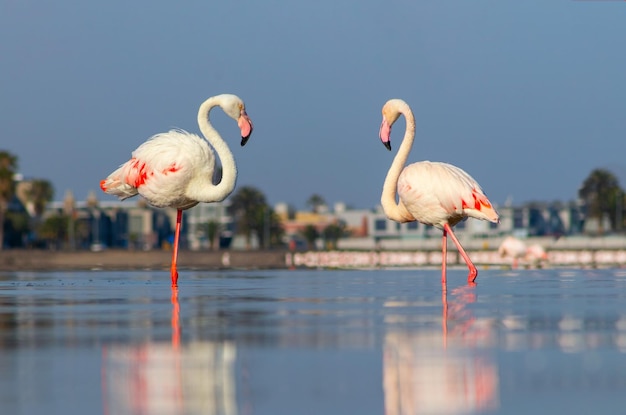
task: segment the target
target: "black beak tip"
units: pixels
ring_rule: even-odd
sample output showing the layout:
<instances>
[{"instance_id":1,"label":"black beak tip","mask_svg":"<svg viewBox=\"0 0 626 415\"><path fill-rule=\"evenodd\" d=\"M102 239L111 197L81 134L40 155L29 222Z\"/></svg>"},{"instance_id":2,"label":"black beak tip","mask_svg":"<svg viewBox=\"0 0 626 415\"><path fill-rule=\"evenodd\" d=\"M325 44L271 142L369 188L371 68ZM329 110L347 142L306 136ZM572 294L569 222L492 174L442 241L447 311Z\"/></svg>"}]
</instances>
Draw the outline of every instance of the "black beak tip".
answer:
<instances>
[{"instance_id":1,"label":"black beak tip","mask_svg":"<svg viewBox=\"0 0 626 415\"><path fill-rule=\"evenodd\" d=\"M390 151L391 151L391 145L390 141L385 142L383 143L386 148Z\"/></svg>"},{"instance_id":2,"label":"black beak tip","mask_svg":"<svg viewBox=\"0 0 626 415\"><path fill-rule=\"evenodd\" d=\"M241 146L243 147L247 142L249 138L249 136L245 137L242 137L241 142Z\"/></svg>"}]
</instances>

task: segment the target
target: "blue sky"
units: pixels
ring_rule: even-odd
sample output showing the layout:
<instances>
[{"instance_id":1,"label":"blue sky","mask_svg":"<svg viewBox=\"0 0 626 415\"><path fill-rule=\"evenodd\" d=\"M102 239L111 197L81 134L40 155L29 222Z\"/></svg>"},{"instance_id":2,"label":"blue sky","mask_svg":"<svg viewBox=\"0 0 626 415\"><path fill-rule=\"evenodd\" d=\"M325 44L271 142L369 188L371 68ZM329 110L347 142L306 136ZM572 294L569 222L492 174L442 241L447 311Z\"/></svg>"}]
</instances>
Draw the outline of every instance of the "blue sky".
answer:
<instances>
[{"instance_id":1,"label":"blue sky","mask_svg":"<svg viewBox=\"0 0 626 415\"><path fill-rule=\"evenodd\" d=\"M392 156L378 140L382 104L389 98L402 98L412 106L417 122L417 138L409 161L432 160L451 162L471 173L494 203L575 199L579 185L595 167L610 168L626 187L626 2L613 1L528 0L520 1L322 0L305 2L288 0L90 2L71 0L61 2L2 0L0 10L0 148L18 155L21 173L26 176L51 180L59 200L69 188L81 200L93 189L103 201L112 198L99 192L99 181L130 156L131 151L151 135L177 126L197 133L196 110L204 98L221 93L235 93L243 98L256 129L246 147L239 147L237 125L215 110L214 122L232 148L239 167L238 184L258 187L272 204L284 201L301 208L312 193L320 194L330 203L341 201L355 207L376 207ZM391 135L396 150L402 137L404 123L398 124Z\"/></svg>"}]
</instances>

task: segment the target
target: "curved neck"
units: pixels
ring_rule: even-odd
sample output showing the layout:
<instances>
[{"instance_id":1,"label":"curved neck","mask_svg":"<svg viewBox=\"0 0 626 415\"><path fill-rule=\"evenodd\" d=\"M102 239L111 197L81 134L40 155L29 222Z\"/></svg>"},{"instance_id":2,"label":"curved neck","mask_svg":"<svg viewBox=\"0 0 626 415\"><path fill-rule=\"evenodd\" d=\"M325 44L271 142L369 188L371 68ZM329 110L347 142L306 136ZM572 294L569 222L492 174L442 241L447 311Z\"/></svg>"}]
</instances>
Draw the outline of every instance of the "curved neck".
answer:
<instances>
[{"instance_id":1,"label":"curved neck","mask_svg":"<svg viewBox=\"0 0 626 415\"><path fill-rule=\"evenodd\" d=\"M398 179L405 165L415 137L415 120L412 112L409 106L401 100L393 108L396 115L400 114L404 115L406 122L406 127L404 136L401 144L388 172L384 182L381 198L381 203L384 211L389 219L400 222L414 221L413 216L409 213L401 202L396 202L397 194L397 185Z\"/></svg>"},{"instance_id":2,"label":"curved neck","mask_svg":"<svg viewBox=\"0 0 626 415\"><path fill-rule=\"evenodd\" d=\"M200 130L217 154L220 160L222 168L222 178L218 185L208 186L204 183L203 188L207 189L205 197L196 199L202 202L211 202L222 201L232 192L235 187L237 176L237 169L233 155L228 146L211 124L209 118L211 110L217 106L221 106L219 96L210 98L201 104L198 113L198 123Z\"/></svg>"}]
</instances>

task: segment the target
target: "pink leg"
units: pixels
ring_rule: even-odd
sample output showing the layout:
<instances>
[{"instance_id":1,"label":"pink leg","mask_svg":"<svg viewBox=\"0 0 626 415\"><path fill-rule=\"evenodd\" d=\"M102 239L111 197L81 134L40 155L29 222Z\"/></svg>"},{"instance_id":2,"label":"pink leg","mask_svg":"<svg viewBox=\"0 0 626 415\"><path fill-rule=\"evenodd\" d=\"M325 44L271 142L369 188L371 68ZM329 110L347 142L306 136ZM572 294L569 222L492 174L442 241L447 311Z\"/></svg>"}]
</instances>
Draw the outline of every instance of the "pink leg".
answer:
<instances>
[{"instance_id":1,"label":"pink leg","mask_svg":"<svg viewBox=\"0 0 626 415\"><path fill-rule=\"evenodd\" d=\"M182 220L182 210L177 210L177 218L175 232L175 237L174 242L172 259L171 268L171 275L172 287L177 287L178 274L177 269L177 264L179 241L181 224Z\"/></svg>"},{"instance_id":2,"label":"pink leg","mask_svg":"<svg viewBox=\"0 0 626 415\"><path fill-rule=\"evenodd\" d=\"M180 308L178 298L178 288L173 286L172 289L171 302L173 307L172 310L171 324L172 330L172 346L174 350L178 349L180 345Z\"/></svg>"},{"instance_id":3,"label":"pink leg","mask_svg":"<svg viewBox=\"0 0 626 415\"><path fill-rule=\"evenodd\" d=\"M442 304L443 305L442 320L443 344L444 349L448 348L447 347L447 339L448 327L447 323L448 315L447 288L446 283L442 283Z\"/></svg>"},{"instance_id":4,"label":"pink leg","mask_svg":"<svg viewBox=\"0 0 626 415\"><path fill-rule=\"evenodd\" d=\"M448 224L444 224L444 237L446 231L449 233L459 252L465 261L467 265L469 270L468 281L470 283L474 282L476 278L478 273L476 268L463 248L453 232L451 228Z\"/></svg>"},{"instance_id":5,"label":"pink leg","mask_svg":"<svg viewBox=\"0 0 626 415\"><path fill-rule=\"evenodd\" d=\"M178 385L182 385L182 354L180 350L180 339L181 335L180 324L180 309L178 297L178 288L173 285L171 291L172 293L171 298L172 308L171 323L172 333L171 337L172 349L174 351L173 362L173 367L174 369L172 374L177 378L174 381L176 381ZM170 395L173 401L180 405L183 401L182 391L178 388Z\"/></svg>"},{"instance_id":6,"label":"pink leg","mask_svg":"<svg viewBox=\"0 0 626 415\"><path fill-rule=\"evenodd\" d=\"M447 232L445 228L444 228L443 232L442 241L442 276L441 283L442 281L442 286L447 287L447 278L446 273L447 275Z\"/></svg>"}]
</instances>

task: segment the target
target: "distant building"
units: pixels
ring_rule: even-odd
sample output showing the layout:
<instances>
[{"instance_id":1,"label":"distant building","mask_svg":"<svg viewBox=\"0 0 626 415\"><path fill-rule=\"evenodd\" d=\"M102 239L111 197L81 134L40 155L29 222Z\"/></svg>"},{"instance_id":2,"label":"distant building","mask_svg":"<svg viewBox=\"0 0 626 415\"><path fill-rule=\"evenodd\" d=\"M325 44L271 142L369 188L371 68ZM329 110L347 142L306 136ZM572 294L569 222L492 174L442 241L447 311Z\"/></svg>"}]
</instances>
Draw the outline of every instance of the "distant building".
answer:
<instances>
[{"instance_id":1,"label":"distant building","mask_svg":"<svg viewBox=\"0 0 626 415\"><path fill-rule=\"evenodd\" d=\"M154 249L168 249L172 242L176 216L176 209L155 209L141 199L122 201L99 201L93 193L86 201L71 202L69 207L68 200L49 203L45 216L72 211L75 232L72 243L76 249L95 249L114 248L147 250ZM307 226L314 226L321 235L326 227L332 224L340 224L349 236L339 239L339 249L412 249L440 243L441 230L415 222L401 224L387 219L380 206L373 209L355 209L338 202L330 210L327 206L315 212L305 211L291 211L285 203L275 205L275 212L280 219L285 233L284 245L299 249L307 249L303 233ZM577 235L586 230L584 216L576 203L533 203L517 206L496 207L501 217L500 224L470 219L455 225L455 233L461 240L479 243L512 234L519 237ZM228 202L201 204L184 212L181 233L181 249L206 250L210 245L207 233L207 224L213 222L219 224L219 233L214 244L215 248L243 248L243 244L237 242L235 224L227 210ZM316 246L320 248L325 245L321 236Z\"/></svg>"},{"instance_id":2,"label":"distant building","mask_svg":"<svg viewBox=\"0 0 626 415\"><path fill-rule=\"evenodd\" d=\"M427 226L417 222L399 223L389 220L380 206L374 209L350 209L341 203L335 205L334 211L327 210L322 214L308 213L304 214L296 213L294 218L285 222L285 234L288 239L296 239L300 237L305 226L312 224L321 229L331 223L342 222L351 235L340 240L339 247L346 249L382 249L389 248L398 249L405 248L409 249L438 243L442 235L441 231L431 226ZM496 224L471 218L456 225L454 230L459 239L466 240L484 241L512 234L520 237L537 236L559 236L580 234L584 228L584 219L579 206L573 203L565 204L560 203L542 204L533 203L520 206L508 206L497 208L500 215L500 223ZM427 242L434 239L433 243Z\"/></svg>"}]
</instances>

